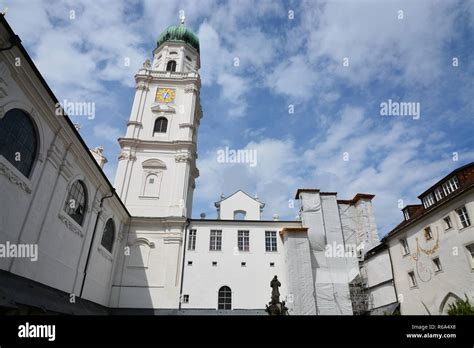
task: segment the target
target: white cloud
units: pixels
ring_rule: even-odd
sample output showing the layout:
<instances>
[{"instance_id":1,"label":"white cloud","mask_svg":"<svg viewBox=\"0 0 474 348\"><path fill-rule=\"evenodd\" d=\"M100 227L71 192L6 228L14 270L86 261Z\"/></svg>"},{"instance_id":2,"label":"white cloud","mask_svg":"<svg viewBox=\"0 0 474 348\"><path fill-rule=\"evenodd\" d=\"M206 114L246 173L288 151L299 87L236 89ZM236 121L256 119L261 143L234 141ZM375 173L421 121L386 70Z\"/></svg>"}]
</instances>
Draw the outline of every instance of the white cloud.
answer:
<instances>
[{"instance_id":1,"label":"white cloud","mask_svg":"<svg viewBox=\"0 0 474 348\"><path fill-rule=\"evenodd\" d=\"M112 127L106 124L98 124L94 126L93 131L94 136L98 139L104 140L113 143L114 145L117 143L117 139L121 136L123 135L123 130L115 127Z\"/></svg>"}]
</instances>

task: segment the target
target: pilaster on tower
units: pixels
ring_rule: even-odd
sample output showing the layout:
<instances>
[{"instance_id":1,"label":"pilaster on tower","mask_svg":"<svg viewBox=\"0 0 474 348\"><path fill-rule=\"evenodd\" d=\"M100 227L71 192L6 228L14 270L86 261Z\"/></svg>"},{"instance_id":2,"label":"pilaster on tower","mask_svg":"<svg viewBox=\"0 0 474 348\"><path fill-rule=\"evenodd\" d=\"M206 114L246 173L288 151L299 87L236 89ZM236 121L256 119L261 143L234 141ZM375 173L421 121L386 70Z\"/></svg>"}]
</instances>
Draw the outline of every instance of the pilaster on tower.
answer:
<instances>
[{"instance_id":1,"label":"pilaster on tower","mask_svg":"<svg viewBox=\"0 0 474 348\"><path fill-rule=\"evenodd\" d=\"M135 95L125 137L119 139L121 150L115 183L117 191L132 215L152 217L181 216L190 217L195 179L200 175L196 166L197 150L197 133L202 115L200 100L200 77L198 71L200 67L199 42L198 37L182 24L168 27L158 38L157 46L153 52L153 61L146 60L135 76L136 84Z\"/></svg>"}]
</instances>

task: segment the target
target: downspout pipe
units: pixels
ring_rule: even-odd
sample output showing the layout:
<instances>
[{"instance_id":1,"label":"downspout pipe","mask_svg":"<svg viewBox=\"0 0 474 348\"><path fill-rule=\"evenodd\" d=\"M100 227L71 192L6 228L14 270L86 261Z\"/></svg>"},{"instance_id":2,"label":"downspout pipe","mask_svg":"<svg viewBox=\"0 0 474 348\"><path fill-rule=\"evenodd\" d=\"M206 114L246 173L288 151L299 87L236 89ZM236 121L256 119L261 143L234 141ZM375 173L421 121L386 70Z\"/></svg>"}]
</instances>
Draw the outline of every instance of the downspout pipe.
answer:
<instances>
[{"instance_id":1,"label":"downspout pipe","mask_svg":"<svg viewBox=\"0 0 474 348\"><path fill-rule=\"evenodd\" d=\"M185 261L186 247L188 231L188 228L191 222L192 221L188 218L187 218L185 227L185 231L183 249L183 257L182 262L181 277L180 288L179 305L178 307L180 311L182 308L182 299L183 293L184 277Z\"/></svg>"},{"instance_id":2,"label":"downspout pipe","mask_svg":"<svg viewBox=\"0 0 474 348\"><path fill-rule=\"evenodd\" d=\"M99 211L98 211L94 227L90 244L87 257L86 262L84 269L84 274L80 292L79 297L83 298L82 297L84 287L86 280L89 263L94 242L98 224L99 219L102 212L103 203L105 199L113 197L115 193L115 188L112 188L110 195L103 196L100 201Z\"/></svg>"},{"instance_id":3,"label":"downspout pipe","mask_svg":"<svg viewBox=\"0 0 474 348\"><path fill-rule=\"evenodd\" d=\"M387 247L390 263L392 275L392 282L395 293L396 298L396 302L400 303L398 296L395 280L393 264L391 254L389 245L387 240L383 241L383 242Z\"/></svg>"}]
</instances>

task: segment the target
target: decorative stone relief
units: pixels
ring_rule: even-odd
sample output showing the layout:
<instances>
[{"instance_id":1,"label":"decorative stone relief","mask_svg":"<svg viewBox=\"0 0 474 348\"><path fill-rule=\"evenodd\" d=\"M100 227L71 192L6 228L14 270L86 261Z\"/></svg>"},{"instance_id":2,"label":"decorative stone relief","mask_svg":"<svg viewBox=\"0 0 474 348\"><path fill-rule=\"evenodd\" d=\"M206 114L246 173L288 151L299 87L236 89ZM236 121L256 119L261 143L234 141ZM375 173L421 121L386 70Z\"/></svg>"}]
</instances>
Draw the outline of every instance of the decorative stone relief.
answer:
<instances>
[{"instance_id":1,"label":"decorative stone relief","mask_svg":"<svg viewBox=\"0 0 474 348\"><path fill-rule=\"evenodd\" d=\"M141 81L136 84L136 90L149 91L149 89L146 83L142 81Z\"/></svg>"},{"instance_id":2,"label":"decorative stone relief","mask_svg":"<svg viewBox=\"0 0 474 348\"><path fill-rule=\"evenodd\" d=\"M78 235L82 238L84 235L81 229L74 225L75 224L71 221L70 220L68 216L67 216L62 212L60 212L58 216L59 218L65 225L69 230Z\"/></svg>"},{"instance_id":3,"label":"decorative stone relief","mask_svg":"<svg viewBox=\"0 0 474 348\"><path fill-rule=\"evenodd\" d=\"M191 85L186 85L184 90L186 94L187 93L197 92L199 91L198 89L195 85L189 84Z\"/></svg>"},{"instance_id":4,"label":"decorative stone relief","mask_svg":"<svg viewBox=\"0 0 474 348\"><path fill-rule=\"evenodd\" d=\"M187 162L191 160L191 156L188 154L178 154L176 155L175 156L175 162Z\"/></svg>"},{"instance_id":5,"label":"decorative stone relief","mask_svg":"<svg viewBox=\"0 0 474 348\"><path fill-rule=\"evenodd\" d=\"M5 165L6 164L0 163L0 175L2 175L6 176L9 180L11 182L16 185L17 185L27 193L31 193L32 191L28 184L25 182Z\"/></svg>"},{"instance_id":6,"label":"decorative stone relief","mask_svg":"<svg viewBox=\"0 0 474 348\"><path fill-rule=\"evenodd\" d=\"M98 250L99 254L109 261L111 262L113 261L113 257L105 250L104 249L103 247L99 246L97 250Z\"/></svg>"},{"instance_id":7,"label":"decorative stone relief","mask_svg":"<svg viewBox=\"0 0 474 348\"><path fill-rule=\"evenodd\" d=\"M119 161L123 160L127 160L127 159L131 161L135 161L136 160L136 156L127 152L123 151L119 154L118 159Z\"/></svg>"}]
</instances>

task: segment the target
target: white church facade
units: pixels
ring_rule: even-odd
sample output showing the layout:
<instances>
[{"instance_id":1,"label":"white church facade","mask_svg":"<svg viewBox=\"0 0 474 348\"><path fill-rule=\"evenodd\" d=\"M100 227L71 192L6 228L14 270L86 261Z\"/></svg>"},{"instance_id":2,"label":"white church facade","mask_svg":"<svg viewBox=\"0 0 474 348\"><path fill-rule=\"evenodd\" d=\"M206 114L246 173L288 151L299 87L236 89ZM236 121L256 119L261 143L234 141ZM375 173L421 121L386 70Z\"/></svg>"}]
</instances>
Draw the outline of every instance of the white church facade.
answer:
<instances>
[{"instance_id":1,"label":"white church facade","mask_svg":"<svg viewBox=\"0 0 474 348\"><path fill-rule=\"evenodd\" d=\"M80 314L133 313L174 314L263 314L271 295L270 281L276 274L281 283L280 293L291 315L353 315L350 284L359 274L359 255L379 243L372 204L373 195L357 193L351 200L339 200L336 192L323 192L317 189L298 189L295 197L301 205L299 218L293 221L263 220L264 202L240 190L216 201L217 219L192 219L192 199L198 176L197 161L198 130L203 114L200 103L199 40L185 25L171 26L160 35L151 61L147 60L136 74L135 96L124 136L119 139L121 149L114 186L109 182L102 169L106 161L100 148L89 150L67 115L58 116L57 100L3 16L0 16L0 142L0 188L1 192L0 227L0 245L30 246L37 251L37 261L27 257L0 257L0 293L4 294L0 307L2 313L33 313L50 312Z\"/></svg>"}]
</instances>

